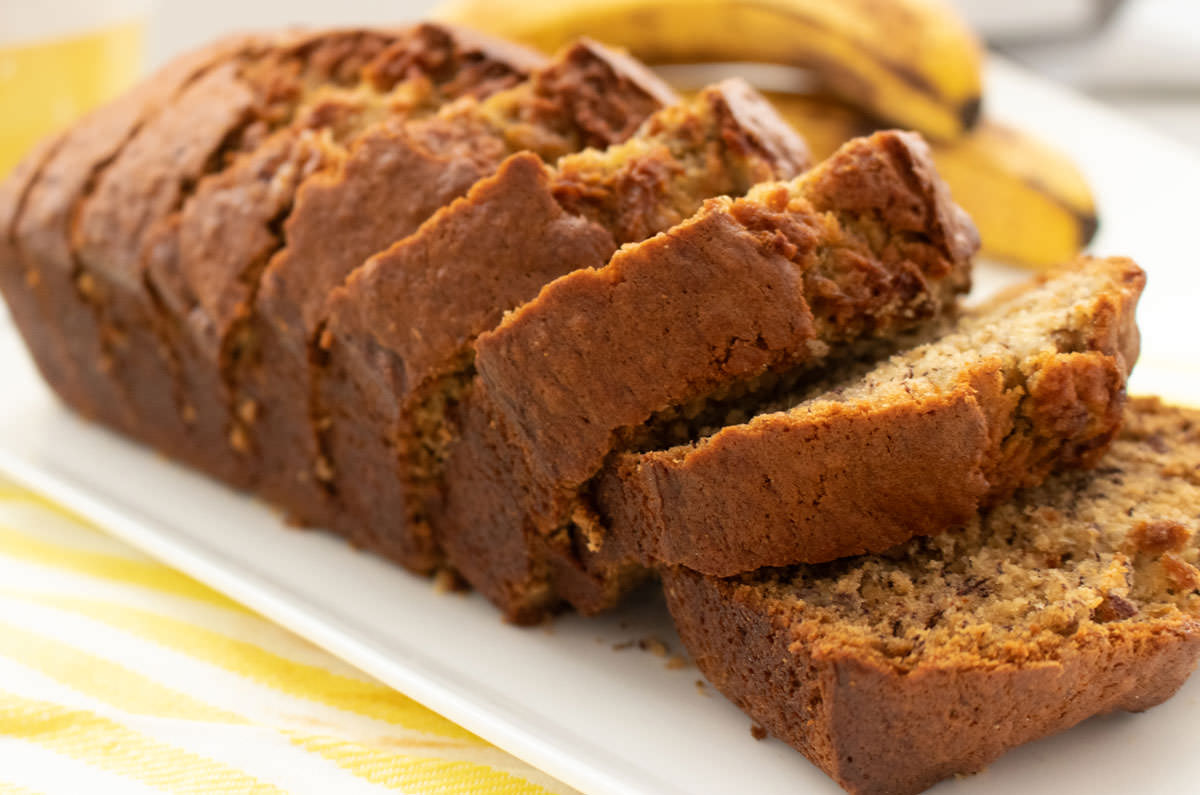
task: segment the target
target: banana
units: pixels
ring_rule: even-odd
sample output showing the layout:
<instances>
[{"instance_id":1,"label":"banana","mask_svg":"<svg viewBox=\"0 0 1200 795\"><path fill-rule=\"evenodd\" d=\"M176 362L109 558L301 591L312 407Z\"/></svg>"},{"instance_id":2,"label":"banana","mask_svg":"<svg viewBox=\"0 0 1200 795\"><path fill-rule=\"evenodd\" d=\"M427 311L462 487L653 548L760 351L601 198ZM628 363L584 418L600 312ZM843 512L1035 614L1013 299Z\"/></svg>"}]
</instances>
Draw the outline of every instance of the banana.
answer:
<instances>
[{"instance_id":1,"label":"banana","mask_svg":"<svg viewBox=\"0 0 1200 795\"><path fill-rule=\"evenodd\" d=\"M434 12L437 18L517 40L550 52L582 35L625 48L647 63L753 62L805 67L834 96L892 125L917 130L934 139L952 140L971 128L979 116L981 91L981 51L977 40L945 0L450 0Z\"/></svg>"},{"instance_id":2,"label":"banana","mask_svg":"<svg viewBox=\"0 0 1200 795\"><path fill-rule=\"evenodd\" d=\"M932 142L935 164L950 186L955 200L971 215L980 231L983 253L991 258L1038 269L1048 268L1073 258L1092 238L1098 226L1095 200L1086 180L1067 156L1022 131L985 118L967 135L953 142ZM806 139L816 159L832 153L845 140L870 132L879 127L861 113L837 101L817 96L770 92L769 96L779 111Z\"/></svg>"},{"instance_id":3,"label":"banana","mask_svg":"<svg viewBox=\"0 0 1200 795\"><path fill-rule=\"evenodd\" d=\"M550 52L584 34L623 47L650 64L707 64L741 62L806 68L829 98L810 94L771 94L778 108L807 138L815 156L824 157L848 139L887 125L916 129L931 139L937 166L950 185L956 200L973 216L981 234L985 255L1030 267L1045 268L1071 258L1093 237L1097 223L1094 200L1086 181L1066 156L1022 132L990 120L978 122L981 92L981 52L977 41L943 0L523 0L450 0L434 13L438 18L518 40Z\"/></svg>"}]
</instances>

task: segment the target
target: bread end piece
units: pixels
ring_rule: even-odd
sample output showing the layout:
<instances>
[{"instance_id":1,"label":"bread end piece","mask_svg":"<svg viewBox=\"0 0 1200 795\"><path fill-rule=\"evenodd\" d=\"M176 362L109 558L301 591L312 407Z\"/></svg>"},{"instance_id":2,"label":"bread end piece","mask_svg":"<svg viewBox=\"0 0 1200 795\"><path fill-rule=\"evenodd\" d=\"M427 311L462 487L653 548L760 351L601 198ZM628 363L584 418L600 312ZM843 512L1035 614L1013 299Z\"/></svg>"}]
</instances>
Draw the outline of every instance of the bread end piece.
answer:
<instances>
[{"instance_id":1,"label":"bread end piece","mask_svg":"<svg viewBox=\"0 0 1200 795\"><path fill-rule=\"evenodd\" d=\"M1200 621L1185 627L1170 621L1142 626L1133 632L1092 633L1067 640L1058 658L1030 665L926 666L907 673L844 653L833 644L812 647L793 638L787 616L749 587L676 568L664 573L664 583L671 612L684 643L703 674L721 691L771 733L796 748L849 792L860 795L917 793L950 776L980 771L1009 749L1068 728L1089 717L1118 710L1141 712L1164 701L1177 691L1200 660Z\"/></svg>"},{"instance_id":2,"label":"bread end piece","mask_svg":"<svg viewBox=\"0 0 1200 795\"><path fill-rule=\"evenodd\" d=\"M662 572L667 600L681 637L702 672L752 718L801 751L851 793L916 793L948 776L979 771L1008 749L1113 710L1141 711L1160 703L1177 690L1200 659L1200 476L1200 410L1168 407L1155 399L1131 399L1119 438L1093 471L1064 471L977 515L960 527L883 552L811 566L796 566L719 579L674 566Z\"/></svg>"}]
</instances>

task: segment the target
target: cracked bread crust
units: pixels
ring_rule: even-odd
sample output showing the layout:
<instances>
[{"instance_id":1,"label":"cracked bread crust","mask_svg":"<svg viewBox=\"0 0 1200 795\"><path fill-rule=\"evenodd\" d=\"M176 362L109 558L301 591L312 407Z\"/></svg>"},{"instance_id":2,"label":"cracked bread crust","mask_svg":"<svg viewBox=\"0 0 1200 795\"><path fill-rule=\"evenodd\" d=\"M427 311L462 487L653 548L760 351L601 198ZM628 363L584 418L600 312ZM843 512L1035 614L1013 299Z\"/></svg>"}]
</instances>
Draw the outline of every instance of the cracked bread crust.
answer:
<instances>
[{"instance_id":1,"label":"cracked bread crust","mask_svg":"<svg viewBox=\"0 0 1200 795\"><path fill-rule=\"evenodd\" d=\"M289 242L295 242L265 276L264 295L278 294L279 321L314 334L321 321L326 295L371 255L410 234L436 210L464 193L475 181L492 172L511 152L527 149L553 161L560 149L569 152L591 144L603 147L629 137L648 116L673 98L668 89L642 66L607 48L584 40L533 71L527 84L493 96L487 105L474 98L447 106L438 117L414 121L404 129L386 128L377 132L379 140L365 139L343 171L304 188L289 224ZM420 184L423 189L400 204L411 211L377 219L394 197L398 185ZM353 256L344 255L347 221L358 215L364 218L349 229ZM398 166L393 165L388 150L399 147Z\"/></svg>"},{"instance_id":2,"label":"cracked bread crust","mask_svg":"<svg viewBox=\"0 0 1200 795\"><path fill-rule=\"evenodd\" d=\"M746 81L731 78L700 91L694 101L671 105L647 120L636 136L644 143L656 142L662 151L660 157L651 151L630 154L617 173L612 172L609 152L594 150L558 161L553 188L556 201L571 214L591 219L610 231L618 245L642 241L681 222L696 211L696 197L740 195L755 184L801 173L812 164L807 146Z\"/></svg>"},{"instance_id":3,"label":"cracked bread crust","mask_svg":"<svg viewBox=\"0 0 1200 795\"><path fill-rule=\"evenodd\" d=\"M1008 749L1112 710L1145 711L1174 694L1200 659L1200 528L1195 519L1200 496L1200 412L1142 399L1131 401L1122 434L1094 471L1059 474L943 536L915 540L886 554L720 579L677 567L663 570L667 600L682 639L706 678L772 733L797 748L851 793L916 793L949 776L980 770Z\"/></svg>"},{"instance_id":4,"label":"cracked bread crust","mask_svg":"<svg viewBox=\"0 0 1200 795\"><path fill-rule=\"evenodd\" d=\"M1146 280L1141 270L1128 259L1086 260L1056 278L1063 285L1084 285L1059 305L1054 277L1044 277L961 319L989 336L1025 335L1023 308L1042 291L1054 318L1026 355L1010 356L1008 348L983 352L966 340L944 388L930 388L919 353L940 351L950 342L936 341L892 360L913 362L906 371L889 362L879 370L903 379L903 392L867 391L841 401L835 392L784 411L765 413L746 424L730 425L692 445L619 456L602 477L596 496L616 549L630 549L644 565L679 565L721 577L769 566L819 562L886 549L913 537L952 527L1022 487L1036 484L1053 469L1093 466L1121 426L1125 381L1137 355L1136 303ZM845 389L876 378L874 370Z\"/></svg>"}]
</instances>

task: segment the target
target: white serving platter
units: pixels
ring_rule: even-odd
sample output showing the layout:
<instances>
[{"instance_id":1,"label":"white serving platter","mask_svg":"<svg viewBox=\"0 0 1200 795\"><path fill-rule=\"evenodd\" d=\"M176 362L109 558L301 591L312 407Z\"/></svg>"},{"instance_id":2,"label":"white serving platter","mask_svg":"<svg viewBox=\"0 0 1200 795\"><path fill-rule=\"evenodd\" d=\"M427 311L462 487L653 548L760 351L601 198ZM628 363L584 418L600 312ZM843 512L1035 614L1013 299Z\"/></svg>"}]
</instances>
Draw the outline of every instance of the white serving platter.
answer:
<instances>
[{"instance_id":1,"label":"white serving platter","mask_svg":"<svg viewBox=\"0 0 1200 795\"><path fill-rule=\"evenodd\" d=\"M639 648L615 649L632 641L658 638L674 652L681 650L659 597L650 589L630 609L591 621L567 615L547 627L522 630L505 625L479 596L435 593L430 584L350 548L330 535L287 529L270 509L74 417L43 387L10 324L0 317L0 472L67 505L132 544L244 603L573 787L589 793L761 793L836 793L839 789L799 755L776 740L754 741L749 719L708 687L700 688L695 668L669 669L664 658ZM988 110L1074 152L1098 192L1103 223L1094 251L1134 255L1149 272L1151 282L1142 305L1143 357L1130 391L1160 393L1200 406L1200 256L1197 251L1200 223L1194 196L1200 181L1200 156L1106 110L1000 62L989 69ZM979 775L943 783L936 792L988 795L1003 793L1195 793L1200 785L1200 684L1197 677L1168 703L1143 715L1095 718L1070 731L1016 750ZM983 267L977 282L983 293L1016 277L1011 270Z\"/></svg>"}]
</instances>

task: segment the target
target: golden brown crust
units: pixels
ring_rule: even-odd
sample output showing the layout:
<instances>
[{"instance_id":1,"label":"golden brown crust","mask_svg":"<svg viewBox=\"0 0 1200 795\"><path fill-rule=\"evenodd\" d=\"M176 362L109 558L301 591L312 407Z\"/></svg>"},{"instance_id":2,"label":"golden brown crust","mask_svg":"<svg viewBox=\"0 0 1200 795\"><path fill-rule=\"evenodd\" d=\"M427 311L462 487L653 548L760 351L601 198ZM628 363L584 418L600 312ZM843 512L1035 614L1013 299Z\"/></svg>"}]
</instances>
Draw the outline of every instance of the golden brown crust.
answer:
<instances>
[{"instance_id":1,"label":"golden brown crust","mask_svg":"<svg viewBox=\"0 0 1200 795\"><path fill-rule=\"evenodd\" d=\"M708 391L725 379L749 378L790 355L802 355L815 332L796 266L784 255L760 245L717 203L678 227L617 254L605 269L574 273L546 287L534 301L507 319L501 328L480 337L478 363L479 371L537 462L551 480L578 484L588 480L614 442L616 431L645 422L655 410L683 402L690 393Z\"/></svg>"},{"instance_id":2,"label":"golden brown crust","mask_svg":"<svg viewBox=\"0 0 1200 795\"><path fill-rule=\"evenodd\" d=\"M795 619L787 607L770 602L753 588L675 568L664 572L664 585L670 610L685 646L701 671L715 686L774 735L793 745L851 793L917 793L954 774L977 772L1010 748L1070 727L1091 716L1116 710L1141 711L1161 703L1178 689L1200 659L1200 623L1194 619L1151 620L1134 626L1117 624L1064 639L1055 657L1025 664L930 664L904 673L839 649L835 638L796 637L792 630Z\"/></svg>"},{"instance_id":3,"label":"golden brown crust","mask_svg":"<svg viewBox=\"0 0 1200 795\"><path fill-rule=\"evenodd\" d=\"M328 292L372 254L411 233L444 204L467 191L487 171L477 163L429 151L413 144L401 130L381 129L366 136L354 147L338 180L322 175L309 182L301 191L287 228L288 247L268 265L258 297L252 332L260 347L259 366L243 367L237 377L239 391L253 402L270 407L252 426L261 477L260 486L269 499L288 505L293 518L305 523L325 524L337 518L319 483L313 480L314 463L320 454L311 425L313 408L305 398L310 393L310 348L323 316L322 309ZM420 184L424 189L414 192L400 186ZM364 215L345 215L363 209Z\"/></svg>"},{"instance_id":4,"label":"golden brown crust","mask_svg":"<svg viewBox=\"0 0 1200 795\"><path fill-rule=\"evenodd\" d=\"M202 451L203 459L193 464L240 486L253 487L262 479L262 448L255 448L251 427L260 414L270 421L287 407L268 411L255 394L238 395L232 369L246 370L256 356L271 354L257 347L253 309L264 271L285 240L288 219L296 215L293 201L299 188L343 164L345 144L356 139L382 115L404 116L460 95L483 96L522 80L521 67L496 59L514 55L519 63L540 63L542 59L509 47L465 43L440 26L421 25L392 33L350 30L315 33L244 66L245 80L255 88L255 119L240 132L242 154L231 150L214 174L202 181L179 215L179 222L159 230L169 238L160 249L169 255L152 264L151 280L167 308L163 334L174 354L178 412L186 416L186 436L193 450ZM304 462L291 462L280 478L311 470ZM312 292L325 293L314 274ZM290 478L287 485L300 494L314 493L294 486ZM328 232L323 216L319 232ZM293 513L304 514L302 504Z\"/></svg>"},{"instance_id":5,"label":"golden brown crust","mask_svg":"<svg viewBox=\"0 0 1200 795\"><path fill-rule=\"evenodd\" d=\"M196 188L259 146L272 129L294 122L299 127L340 129L339 101L321 101L324 92L344 91L364 80L384 86L408 79L434 83L449 97L480 97L511 84L544 57L524 48L474 33L461 36L443 26L424 25L390 31L320 31L228 39L179 59L122 98L90 115L70 130L27 194L14 238L22 260L16 264L37 287L31 300L7 290L24 308L36 303L42 326L30 343L56 389L78 409L221 476L234 472L228 456L217 455L217 443L230 433L228 416L213 418L214 431L207 437L188 421L196 413L181 363L192 341L184 327L197 297L178 268L181 249L177 235L188 230L178 217ZM270 175L242 167L250 179L243 197L244 218L212 216L206 235L223 238L222 261L229 263L236 285L207 270L203 281L218 290L254 289L246 275L262 246L248 230L276 219L261 217L266 203L251 201ZM210 449L217 462L211 466L190 454ZM294 120L291 113L304 101L310 105ZM237 300L222 311L238 314ZM231 199L238 186L226 185ZM219 317L211 325L229 324Z\"/></svg>"},{"instance_id":6,"label":"golden brown crust","mask_svg":"<svg viewBox=\"0 0 1200 795\"><path fill-rule=\"evenodd\" d=\"M475 184L466 196L441 208L418 235L411 236L373 257L330 294L328 301L329 332L368 335L381 347L404 352L397 381L405 386L399 397L404 398L447 366L479 331L497 325L503 312L561 273L602 264L616 245L609 233L587 220L565 213L551 192L552 172L534 154L522 153L509 157L493 175ZM511 251L515 262L495 265L480 257L482 251L491 262ZM555 252L565 261L588 264L554 266ZM455 268L430 268L429 263L455 263ZM520 235L527 234L534 242L524 246ZM533 257L522 270L517 263ZM447 315L447 306L455 306L454 314Z\"/></svg>"},{"instance_id":7,"label":"golden brown crust","mask_svg":"<svg viewBox=\"0 0 1200 795\"><path fill-rule=\"evenodd\" d=\"M292 209L295 190L315 172L341 163L344 143L382 114L402 115L412 104L444 101L458 96L481 97L522 80L521 65L543 63L541 56L474 36L467 45L441 26L420 25L396 31L322 31L298 35L241 61L236 79L252 97L251 105L220 144L201 179L161 180L171 189L184 191L175 211L161 217L145 237L144 277L149 283L142 302L107 303L109 314L133 333L121 363L145 398L137 408L147 427L164 433L150 442L235 485L252 486L259 477L245 424L257 413L254 403L236 399L227 372L233 361L255 354L246 325L264 268L283 242L282 228ZM173 105L175 116L215 116L204 102L197 101ZM160 134L146 144L152 158L172 151L172 136ZM155 326L157 339L140 339L135 336ZM512 55L516 65L497 60ZM291 469L309 470L305 464L293 464Z\"/></svg>"},{"instance_id":8,"label":"golden brown crust","mask_svg":"<svg viewBox=\"0 0 1200 795\"><path fill-rule=\"evenodd\" d=\"M165 449L188 450L179 421L172 380L161 360L162 341L156 336L157 309L143 282L143 258L149 246L159 239L154 228L182 202L194 184L217 163L217 154L245 123L247 106L235 96L243 89L237 77L239 65L274 51L304 46L315 38L302 33L275 36L233 37L178 59L125 96L93 113L68 131L57 157L47 170L40 194L32 195L21 241L27 252L27 265L38 270L39 297L43 310L62 318L69 330L60 336L67 374L51 381L64 398L82 411Z\"/></svg>"},{"instance_id":9,"label":"golden brown crust","mask_svg":"<svg viewBox=\"0 0 1200 795\"><path fill-rule=\"evenodd\" d=\"M392 34L357 31L288 34L245 48L200 76L141 126L103 175L91 196L80 207L76 235L79 268L93 287L90 296L104 334L102 341L112 378L126 395L135 421L134 435L240 487L248 484L240 468L213 443L229 433L220 416L210 417L188 395L191 380L184 370L211 346L211 334L198 341L185 329L195 298L183 274L175 278L181 261L194 251L196 215L204 216L200 235L220 239L221 258L209 276L210 284L231 267L236 268L247 247L262 246L252 232L257 218L272 202L254 201L264 196L238 196L236 178L249 172L254 186L268 188L276 205L288 179L272 179L267 166L283 158L276 152L256 152L269 130L286 122L306 80L334 80L392 40ZM164 296L167 288L183 293ZM184 241L166 239L182 233Z\"/></svg>"},{"instance_id":10,"label":"golden brown crust","mask_svg":"<svg viewBox=\"0 0 1200 795\"><path fill-rule=\"evenodd\" d=\"M592 43L573 46L532 73L527 97L517 98L517 117L498 125L473 115L475 107L451 108L445 117L417 122L406 128L384 126L356 143L343 170L322 176L303 189L288 225L288 241L295 241L265 277L264 294L280 293L279 304L293 307L297 316L281 315L281 322L297 323L311 335L321 320L325 295L371 254L408 235L435 210L463 193L476 180L493 171L510 151L506 138L535 125L579 140L570 143L571 150L591 143L602 147L625 138L663 101L661 82L616 52ZM422 191L397 190L398 185L422 185ZM608 119L616 128L600 128L600 119ZM344 253L348 236L352 254Z\"/></svg>"}]
</instances>

